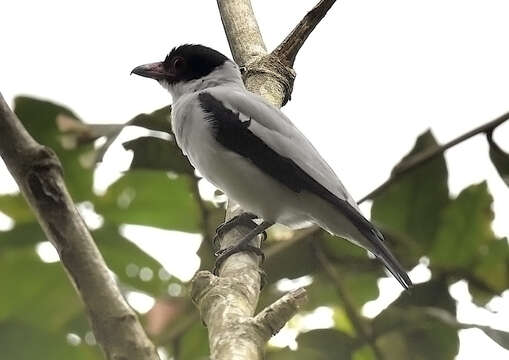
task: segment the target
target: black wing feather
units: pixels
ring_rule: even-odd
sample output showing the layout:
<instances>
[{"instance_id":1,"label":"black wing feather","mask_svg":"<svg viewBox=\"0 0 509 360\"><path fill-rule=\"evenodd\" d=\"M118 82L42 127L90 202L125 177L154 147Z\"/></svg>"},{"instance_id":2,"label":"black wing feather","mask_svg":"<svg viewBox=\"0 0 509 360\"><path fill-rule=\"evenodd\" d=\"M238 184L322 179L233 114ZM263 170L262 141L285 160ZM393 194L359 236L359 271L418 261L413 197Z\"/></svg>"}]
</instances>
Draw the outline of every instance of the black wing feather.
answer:
<instances>
[{"instance_id":1,"label":"black wing feather","mask_svg":"<svg viewBox=\"0 0 509 360\"><path fill-rule=\"evenodd\" d=\"M256 167L294 192L299 193L305 190L314 194L336 207L374 246L375 255L380 256L388 269L405 288L411 285L410 279L389 250L383 244L379 244L377 240L383 241L383 236L373 225L348 202L339 198L299 167L292 159L282 156L272 149L249 129L250 120L246 122L241 121L240 115L225 107L223 103L207 92L201 92L198 97L202 110L206 113L206 118L212 125L216 141L228 149L250 160Z\"/></svg>"}]
</instances>

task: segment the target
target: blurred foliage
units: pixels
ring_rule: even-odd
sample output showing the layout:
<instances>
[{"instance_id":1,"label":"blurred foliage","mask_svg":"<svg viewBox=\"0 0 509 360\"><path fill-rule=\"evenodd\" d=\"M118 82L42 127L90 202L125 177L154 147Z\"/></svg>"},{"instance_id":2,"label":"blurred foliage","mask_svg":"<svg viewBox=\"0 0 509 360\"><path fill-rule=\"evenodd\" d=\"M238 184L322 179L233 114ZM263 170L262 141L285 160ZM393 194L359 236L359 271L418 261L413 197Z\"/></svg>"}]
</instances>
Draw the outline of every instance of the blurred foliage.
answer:
<instances>
[{"instance_id":1,"label":"blurred foliage","mask_svg":"<svg viewBox=\"0 0 509 360\"><path fill-rule=\"evenodd\" d=\"M460 323L456 317L456 302L450 295L449 286L461 279L466 280L474 301L482 306L509 287L509 252L507 239L497 238L491 228L493 200L485 183L471 185L454 198L449 195L447 166L442 155L401 176L373 201L372 218L385 233L387 243L409 270L427 258L432 275L431 280L419 284L410 292L403 293L373 320L359 316L362 306L380 295L376 280L386 275L381 264L367 256L365 251L345 241L341 241L320 230L306 230L281 234L276 231L270 233L266 251L268 256L265 266L269 282L262 293L260 307L271 303L283 294L276 285L280 279L295 279L306 275L311 283L308 287L310 301L302 311L307 313L321 306L333 308L333 328L301 332L297 337L298 351L268 346L266 359L339 359L370 360L382 358L397 360L453 359L459 347L458 329L477 327L503 347L509 348L509 334L484 326ZM141 317L154 342L177 360L208 359L207 333L185 291L176 296L169 294L168 287L172 282L187 287L173 276L159 276L162 266L121 235L120 225L135 224L202 234L205 239L199 251L203 267L210 267L213 261L210 238L223 213L221 209L200 197L197 184L199 180L171 137L168 107L136 117L124 125L91 125L83 123L70 110L55 104L25 97L16 98L15 111L29 132L40 142L53 148L62 162L67 185L75 202L85 203L101 216L103 222L91 233L124 292L142 291L158 300L153 309ZM0 195L0 210L15 221L12 229L0 233L0 280L4 296L0 297L0 340L1 358L6 360L43 359L102 359L101 354L93 338L81 303L59 263L44 263L37 254L36 247L46 239L20 194ZM124 148L134 152L130 170L112 184L103 195L93 192L94 163L102 160L105 152L126 126L137 126L150 130L150 134L124 143ZM488 136L491 160L506 182L509 172L509 156ZM429 130L418 137L414 147L395 168L393 174L397 176L398 167L414 155L438 144ZM142 281L137 271L141 268L150 268L156 276ZM323 261L341 275L332 280ZM360 321L366 327L366 334L358 333L355 323ZM94 146L94 140L105 137L103 148ZM327 255L325 260L317 258L317 250Z\"/></svg>"}]
</instances>

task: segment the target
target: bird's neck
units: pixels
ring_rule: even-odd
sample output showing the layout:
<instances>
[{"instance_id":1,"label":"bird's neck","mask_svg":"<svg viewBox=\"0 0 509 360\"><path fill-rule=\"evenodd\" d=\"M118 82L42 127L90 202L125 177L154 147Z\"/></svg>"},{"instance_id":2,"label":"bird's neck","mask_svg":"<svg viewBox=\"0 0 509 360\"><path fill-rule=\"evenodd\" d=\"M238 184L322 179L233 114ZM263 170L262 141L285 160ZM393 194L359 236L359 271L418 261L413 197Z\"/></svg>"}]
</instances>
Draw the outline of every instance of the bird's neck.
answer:
<instances>
[{"instance_id":1,"label":"bird's neck","mask_svg":"<svg viewBox=\"0 0 509 360\"><path fill-rule=\"evenodd\" d=\"M173 84L162 84L169 91L172 96L174 104L184 95L192 93L209 88L220 86L228 86L245 88L244 86L238 66L234 62L228 61L204 77L197 79L184 82L180 82Z\"/></svg>"}]
</instances>

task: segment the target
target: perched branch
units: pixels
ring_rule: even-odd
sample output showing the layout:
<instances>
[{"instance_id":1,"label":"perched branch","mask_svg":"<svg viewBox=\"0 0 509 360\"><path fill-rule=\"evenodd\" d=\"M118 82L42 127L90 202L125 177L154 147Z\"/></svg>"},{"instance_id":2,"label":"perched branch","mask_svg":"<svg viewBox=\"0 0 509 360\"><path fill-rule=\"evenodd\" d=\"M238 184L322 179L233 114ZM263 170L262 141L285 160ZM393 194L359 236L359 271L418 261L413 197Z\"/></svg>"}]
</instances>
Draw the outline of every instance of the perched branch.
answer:
<instances>
[{"instance_id":1,"label":"perched branch","mask_svg":"<svg viewBox=\"0 0 509 360\"><path fill-rule=\"evenodd\" d=\"M321 0L314 8L310 10L279 46L271 53L279 58L285 65L292 67L298 53L306 40L318 24L325 16L328 11L334 4L337 0Z\"/></svg>"},{"instance_id":2,"label":"perched branch","mask_svg":"<svg viewBox=\"0 0 509 360\"><path fill-rule=\"evenodd\" d=\"M364 320L358 313L350 298L343 282L337 271L329 261L327 257L323 252L319 245L315 244L316 255L325 272L333 282L335 285L336 291L344 306L345 311L353 326L358 336L367 344L371 347L377 360L383 360L384 357L372 337L371 331L368 327Z\"/></svg>"},{"instance_id":3,"label":"perched branch","mask_svg":"<svg viewBox=\"0 0 509 360\"><path fill-rule=\"evenodd\" d=\"M192 285L192 299L200 310L202 320L208 327L211 355L211 359L263 359L264 346L271 336L277 333L284 325L297 311L299 307L306 301L305 290L301 289L291 292L252 318L258 301L256 295L259 291L255 287L258 283L258 279L252 277L252 274L239 271L226 277L217 277L206 271L200 271L195 275Z\"/></svg>"},{"instance_id":4,"label":"perched branch","mask_svg":"<svg viewBox=\"0 0 509 360\"><path fill-rule=\"evenodd\" d=\"M257 256L243 252L231 256L220 266L218 278L209 272L199 272L195 277L192 284L192 298L200 310L203 322L208 326L211 355L212 359L262 359L265 342L286 323L297 310L298 306L305 301L305 290L301 289L286 295L263 311L257 317L253 317L259 295L261 280ZM234 59L243 68L244 80L247 89L262 96L275 106L280 107L289 100L292 90L295 73L289 65L284 64L277 54L268 54L249 0L217 0L221 17ZM220 241L221 249L238 243L239 239L246 234L248 229L237 227L225 235ZM230 200L225 219L229 219L241 212L240 208ZM258 237L252 245L260 246L260 241ZM312 29L306 31L308 36Z\"/></svg>"},{"instance_id":5,"label":"perched branch","mask_svg":"<svg viewBox=\"0 0 509 360\"><path fill-rule=\"evenodd\" d=\"M0 93L0 131L2 138L0 145L0 154L27 201L36 215L46 235L58 251L61 260L70 278L83 301L96 338L102 347L109 360L155 360L159 358L153 345L147 337L135 314L125 301L83 221L69 195L63 180L61 166L58 159L52 150L37 143L26 130L16 116L9 108Z\"/></svg>"},{"instance_id":6,"label":"perched branch","mask_svg":"<svg viewBox=\"0 0 509 360\"><path fill-rule=\"evenodd\" d=\"M291 67L286 66L274 55L268 54L249 0L217 0L218 5L225 32L228 39L234 60L244 69L244 81L247 89L262 96L269 102L275 106L280 107L288 101L292 92L295 73Z\"/></svg>"},{"instance_id":7,"label":"perched branch","mask_svg":"<svg viewBox=\"0 0 509 360\"><path fill-rule=\"evenodd\" d=\"M404 162L398 165L393 171L390 177L382 184L358 201L359 204L368 199L371 199L377 196L389 186L405 174L431 160L456 145L472 137L481 133L490 133L497 127L507 120L509 119L509 113L506 113L501 116L489 122L469 131L445 144L438 147L428 149L428 150L417 154L411 157Z\"/></svg>"}]
</instances>

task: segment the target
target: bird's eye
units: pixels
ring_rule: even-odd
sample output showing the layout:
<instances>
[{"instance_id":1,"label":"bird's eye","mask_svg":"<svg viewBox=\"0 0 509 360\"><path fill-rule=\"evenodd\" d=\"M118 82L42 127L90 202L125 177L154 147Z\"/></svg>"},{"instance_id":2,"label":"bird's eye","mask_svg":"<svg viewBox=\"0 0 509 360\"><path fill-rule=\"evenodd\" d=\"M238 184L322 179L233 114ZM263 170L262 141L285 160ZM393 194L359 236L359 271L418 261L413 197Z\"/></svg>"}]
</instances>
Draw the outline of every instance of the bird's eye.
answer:
<instances>
[{"instance_id":1,"label":"bird's eye","mask_svg":"<svg viewBox=\"0 0 509 360\"><path fill-rule=\"evenodd\" d=\"M173 59L172 63L172 67L174 71L178 71L182 69L185 64L185 60L181 57L177 57Z\"/></svg>"}]
</instances>

